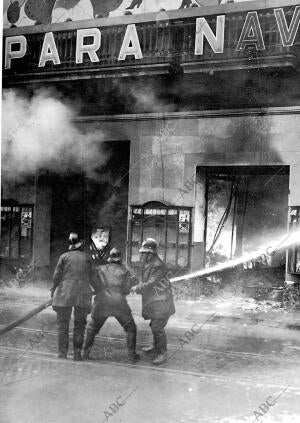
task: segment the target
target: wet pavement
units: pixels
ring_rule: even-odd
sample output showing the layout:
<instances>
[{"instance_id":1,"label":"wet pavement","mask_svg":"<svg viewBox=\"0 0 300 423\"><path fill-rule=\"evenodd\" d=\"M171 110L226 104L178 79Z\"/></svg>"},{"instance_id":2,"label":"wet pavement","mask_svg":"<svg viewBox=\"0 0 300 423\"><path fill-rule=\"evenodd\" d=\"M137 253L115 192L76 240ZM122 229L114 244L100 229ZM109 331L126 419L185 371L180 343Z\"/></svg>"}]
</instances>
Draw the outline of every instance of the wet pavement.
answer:
<instances>
[{"instance_id":1,"label":"wet pavement","mask_svg":"<svg viewBox=\"0 0 300 423\"><path fill-rule=\"evenodd\" d=\"M11 332L0 337L0 423L35 423L40 422L71 423L108 422L229 422L300 422L300 342L299 331L286 329L245 315L237 319L227 311L226 319L221 318L224 307L212 306L182 301L177 303L177 314L171 318L168 326L169 356L167 363L158 367L153 366L150 358L142 355L140 363L134 365L128 364L124 333L113 317L107 321L96 341L92 354L93 361L78 363L71 360L72 347L70 338L70 360L56 360L56 336L55 313L49 308ZM34 293L18 292L14 295L0 296L0 321L3 326L49 298L45 289ZM152 340L149 324L140 317L140 297L129 297L138 329L138 351ZM230 305L230 299L226 298L221 303Z\"/></svg>"}]
</instances>

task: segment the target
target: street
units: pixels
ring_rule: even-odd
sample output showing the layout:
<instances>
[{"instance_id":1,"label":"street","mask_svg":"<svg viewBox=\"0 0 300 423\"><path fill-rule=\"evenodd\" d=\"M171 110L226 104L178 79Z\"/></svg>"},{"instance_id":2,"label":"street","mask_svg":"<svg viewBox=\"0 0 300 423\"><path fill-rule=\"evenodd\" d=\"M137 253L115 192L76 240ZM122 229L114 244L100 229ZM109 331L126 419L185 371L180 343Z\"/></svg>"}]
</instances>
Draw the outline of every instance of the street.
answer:
<instances>
[{"instance_id":1,"label":"street","mask_svg":"<svg viewBox=\"0 0 300 423\"><path fill-rule=\"evenodd\" d=\"M0 231L0 423L300 423L300 0L3 0Z\"/></svg>"},{"instance_id":2,"label":"street","mask_svg":"<svg viewBox=\"0 0 300 423\"><path fill-rule=\"evenodd\" d=\"M158 367L153 366L150 358L142 354L139 362L134 365L128 364L126 345L123 330L113 318L108 319L97 338L92 353L92 360L88 362L73 362L72 357L72 342L70 338L69 360L56 359L56 334L55 313L50 308L0 338L1 381L0 410L0 423L26 423L47 422L65 423L114 422L236 422L298 422L300 414L299 396L300 392L300 344L298 331L280 328L273 324L244 319L225 319L217 308L203 315L199 302L178 301L177 313L171 318L167 329L169 346L167 363ZM12 321L48 298L47 290L37 290L34 295L18 290L12 295L1 296L1 325ZM138 327L138 352L151 341L151 333L147 323L140 316L140 298L136 296L128 298Z\"/></svg>"}]
</instances>

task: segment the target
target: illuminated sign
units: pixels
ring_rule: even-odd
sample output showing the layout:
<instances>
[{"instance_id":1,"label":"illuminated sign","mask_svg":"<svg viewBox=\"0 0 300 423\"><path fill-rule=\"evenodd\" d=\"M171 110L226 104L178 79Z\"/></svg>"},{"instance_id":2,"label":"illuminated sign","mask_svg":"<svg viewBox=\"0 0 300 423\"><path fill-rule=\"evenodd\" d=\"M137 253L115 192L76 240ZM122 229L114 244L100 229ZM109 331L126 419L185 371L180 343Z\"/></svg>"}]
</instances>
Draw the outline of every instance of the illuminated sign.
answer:
<instances>
[{"instance_id":1,"label":"illuminated sign","mask_svg":"<svg viewBox=\"0 0 300 423\"><path fill-rule=\"evenodd\" d=\"M226 15L220 15L216 17L216 27L214 30L204 17L196 18L195 27L195 39L194 54L199 56L204 54L204 40L206 40L212 50L216 54L220 54L224 53L224 39L226 20ZM88 28L86 29L78 29L76 35L76 54L73 61L77 64L82 64L85 57L88 57L89 61L95 63L100 61L99 55L96 54L107 47L102 45L101 28ZM257 11L252 11L247 13L235 49L239 52L244 51L247 46L254 46L257 51L262 51L266 49L263 31ZM300 6L296 6L293 13L292 19L288 22L283 8L272 9L275 19L281 42L283 47L290 47L294 45L300 22ZM143 54L136 25L131 24L127 26L118 55L118 61L125 61L128 56L138 60L143 59ZM10 69L13 61L25 57L30 48L30 44L25 35L6 36L5 43L5 69ZM42 68L48 64L53 65L61 65L60 54L53 32L49 32L44 34L43 42L37 67Z\"/></svg>"}]
</instances>

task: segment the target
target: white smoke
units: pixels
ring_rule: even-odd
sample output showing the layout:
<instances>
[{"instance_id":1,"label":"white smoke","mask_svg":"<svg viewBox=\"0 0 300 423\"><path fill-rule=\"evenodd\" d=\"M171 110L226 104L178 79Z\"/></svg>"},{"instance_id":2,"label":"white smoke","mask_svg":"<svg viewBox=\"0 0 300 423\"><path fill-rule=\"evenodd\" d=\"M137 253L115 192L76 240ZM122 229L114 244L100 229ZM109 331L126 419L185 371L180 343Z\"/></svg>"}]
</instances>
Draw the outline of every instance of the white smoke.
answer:
<instances>
[{"instance_id":1,"label":"white smoke","mask_svg":"<svg viewBox=\"0 0 300 423\"><path fill-rule=\"evenodd\" d=\"M75 111L66 103L55 97L51 91L43 90L37 91L29 100L14 90L4 90L2 108L2 173L8 179L19 180L28 175L32 175L37 171L44 169L60 173L84 170L89 177L93 176L95 169L105 162L107 158L103 152L101 146L103 139L103 135L100 131L84 134L74 125Z\"/></svg>"}]
</instances>

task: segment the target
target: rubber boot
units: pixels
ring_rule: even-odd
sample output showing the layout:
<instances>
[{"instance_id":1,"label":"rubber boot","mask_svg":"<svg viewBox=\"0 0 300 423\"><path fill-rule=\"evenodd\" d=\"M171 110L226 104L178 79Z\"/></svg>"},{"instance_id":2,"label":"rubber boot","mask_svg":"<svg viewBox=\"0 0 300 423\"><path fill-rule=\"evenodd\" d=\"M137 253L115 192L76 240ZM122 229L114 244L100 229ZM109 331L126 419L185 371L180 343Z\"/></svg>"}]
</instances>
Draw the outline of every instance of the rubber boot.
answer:
<instances>
[{"instance_id":1,"label":"rubber boot","mask_svg":"<svg viewBox=\"0 0 300 423\"><path fill-rule=\"evenodd\" d=\"M157 353L157 342L155 337L153 335L153 346L151 346L143 347L142 350L145 354L150 354L148 355L155 354Z\"/></svg>"},{"instance_id":2,"label":"rubber boot","mask_svg":"<svg viewBox=\"0 0 300 423\"><path fill-rule=\"evenodd\" d=\"M146 346L148 347L143 347L142 349L143 353L148 354L154 354L156 350L154 346Z\"/></svg>"},{"instance_id":3,"label":"rubber boot","mask_svg":"<svg viewBox=\"0 0 300 423\"><path fill-rule=\"evenodd\" d=\"M57 358L67 359L65 358L67 358L69 339L69 335L67 330L59 330L58 335L58 353Z\"/></svg>"},{"instance_id":4,"label":"rubber boot","mask_svg":"<svg viewBox=\"0 0 300 423\"><path fill-rule=\"evenodd\" d=\"M82 356L82 360L87 361L91 359L90 356L90 351L85 351L84 349Z\"/></svg>"},{"instance_id":5,"label":"rubber boot","mask_svg":"<svg viewBox=\"0 0 300 423\"><path fill-rule=\"evenodd\" d=\"M164 353L156 355L158 356L153 360L153 364L155 365L159 365L164 364L167 360L167 352Z\"/></svg>"},{"instance_id":6,"label":"rubber boot","mask_svg":"<svg viewBox=\"0 0 300 423\"><path fill-rule=\"evenodd\" d=\"M81 353L82 348L84 339L84 335L86 324L86 320L84 319L76 319L76 316L74 322L73 340L74 360L76 361L80 361L82 360Z\"/></svg>"},{"instance_id":7,"label":"rubber boot","mask_svg":"<svg viewBox=\"0 0 300 423\"><path fill-rule=\"evenodd\" d=\"M84 346L83 356L83 360L89 360L90 358L90 352L94 343L96 333L93 329L89 328L87 330L86 338Z\"/></svg>"},{"instance_id":8,"label":"rubber boot","mask_svg":"<svg viewBox=\"0 0 300 423\"><path fill-rule=\"evenodd\" d=\"M136 331L128 331L126 334L127 343L128 353L128 360L133 363L137 362L140 358L139 354L136 353Z\"/></svg>"},{"instance_id":9,"label":"rubber boot","mask_svg":"<svg viewBox=\"0 0 300 423\"><path fill-rule=\"evenodd\" d=\"M166 362L167 360L167 338L165 333L159 336L155 336L157 345L157 357L153 360L153 364L156 365L160 365Z\"/></svg>"},{"instance_id":10,"label":"rubber boot","mask_svg":"<svg viewBox=\"0 0 300 423\"><path fill-rule=\"evenodd\" d=\"M75 361L82 361L81 350L77 348L75 350L74 348L74 352L73 359Z\"/></svg>"},{"instance_id":11,"label":"rubber boot","mask_svg":"<svg viewBox=\"0 0 300 423\"><path fill-rule=\"evenodd\" d=\"M60 359L67 359L67 354L65 354L60 352L57 354L57 358Z\"/></svg>"}]
</instances>

